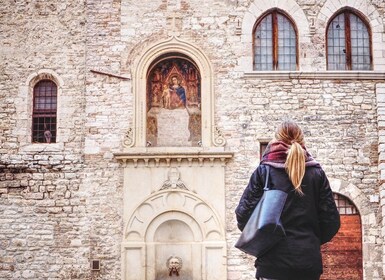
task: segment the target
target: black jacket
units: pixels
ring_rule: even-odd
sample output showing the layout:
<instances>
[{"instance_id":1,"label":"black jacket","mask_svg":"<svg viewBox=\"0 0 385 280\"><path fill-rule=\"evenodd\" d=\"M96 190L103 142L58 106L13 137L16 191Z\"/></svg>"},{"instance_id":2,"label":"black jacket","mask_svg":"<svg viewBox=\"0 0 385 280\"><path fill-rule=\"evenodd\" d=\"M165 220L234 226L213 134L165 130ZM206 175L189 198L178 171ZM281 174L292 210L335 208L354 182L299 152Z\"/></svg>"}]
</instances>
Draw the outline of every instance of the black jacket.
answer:
<instances>
[{"instance_id":1,"label":"black jacket","mask_svg":"<svg viewBox=\"0 0 385 280\"><path fill-rule=\"evenodd\" d=\"M273 248L264 255L258 258L255 263L257 270L256 277L279 278L294 277L300 275L303 277L313 277L322 274L322 260L320 250L320 245L331 240L333 236L337 233L340 226L340 219L328 180L323 170L319 167L306 167L306 171L301 185L304 195L300 196L294 190L285 169L270 167L269 186L272 189L276 189L287 190L288 186L290 190L288 194L287 200L281 217L281 221L286 231L286 238L281 241ZM239 230L243 229L262 195L266 174L266 166L262 164L254 171L237 207L235 211Z\"/></svg>"}]
</instances>

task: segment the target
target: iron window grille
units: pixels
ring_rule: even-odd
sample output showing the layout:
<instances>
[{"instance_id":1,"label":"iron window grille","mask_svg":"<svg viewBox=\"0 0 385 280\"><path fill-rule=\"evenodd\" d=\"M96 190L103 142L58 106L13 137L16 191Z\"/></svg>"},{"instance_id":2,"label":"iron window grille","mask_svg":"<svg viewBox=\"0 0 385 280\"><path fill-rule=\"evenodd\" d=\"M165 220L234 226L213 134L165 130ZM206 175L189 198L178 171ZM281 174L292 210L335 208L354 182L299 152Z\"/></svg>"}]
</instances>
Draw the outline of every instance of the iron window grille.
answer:
<instances>
[{"instance_id":1,"label":"iron window grille","mask_svg":"<svg viewBox=\"0 0 385 280\"><path fill-rule=\"evenodd\" d=\"M32 126L32 143L56 143L57 125L57 85L53 81L49 80L42 80L37 83L34 87L33 92L33 103Z\"/></svg>"},{"instance_id":2,"label":"iron window grille","mask_svg":"<svg viewBox=\"0 0 385 280\"><path fill-rule=\"evenodd\" d=\"M336 203L337 207L338 210L341 215L353 215L358 214L358 211L354 204L347 198L341 195L334 193L333 192L333 196Z\"/></svg>"}]
</instances>

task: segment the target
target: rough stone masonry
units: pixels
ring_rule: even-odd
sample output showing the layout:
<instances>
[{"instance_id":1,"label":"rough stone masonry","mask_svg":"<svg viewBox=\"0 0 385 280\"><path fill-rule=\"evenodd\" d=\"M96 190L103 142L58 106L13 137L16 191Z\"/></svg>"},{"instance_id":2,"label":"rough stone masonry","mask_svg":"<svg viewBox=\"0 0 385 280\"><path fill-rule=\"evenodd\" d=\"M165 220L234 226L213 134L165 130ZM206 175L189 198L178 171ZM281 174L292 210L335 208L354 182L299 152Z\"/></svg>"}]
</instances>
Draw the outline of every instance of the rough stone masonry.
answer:
<instances>
[{"instance_id":1,"label":"rough stone masonry","mask_svg":"<svg viewBox=\"0 0 385 280\"><path fill-rule=\"evenodd\" d=\"M351 200L357 207L361 216L362 230L363 280L384 280L385 181L385 36L385 2L376 0L273 1L231 0L220 1L150 0L137 1L97 0L79 1L3 0L0 9L0 279L122 279L121 245L123 232L123 179L122 165L113 155L122 151L124 136L129 128L135 128L136 103L133 94L137 82L131 79L136 63L150 46L163 43L173 36L195 46L203 52L210 62L214 96L213 117L226 140L225 150L234 152L234 157L227 163L225 177L226 207L227 280L254 279L253 260L236 250L233 245L239 235L234 217L234 210L252 171L258 165L260 144L272 138L274 129L283 117L291 117L304 127L308 149L324 168L336 191ZM358 11L371 27L373 70L331 73L326 70L325 30L331 17L344 6ZM264 12L278 7L296 22L298 41L298 71L259 73L252 70L252 33L254 24ZM33 89L37 81L47 78L52 80L58 85L57 142L49 144L31 142ZM100 260L100 270L93 271L90 266L91 260ZM354 274L345 279L360 279Z\"/></svg>"}]
</instances>

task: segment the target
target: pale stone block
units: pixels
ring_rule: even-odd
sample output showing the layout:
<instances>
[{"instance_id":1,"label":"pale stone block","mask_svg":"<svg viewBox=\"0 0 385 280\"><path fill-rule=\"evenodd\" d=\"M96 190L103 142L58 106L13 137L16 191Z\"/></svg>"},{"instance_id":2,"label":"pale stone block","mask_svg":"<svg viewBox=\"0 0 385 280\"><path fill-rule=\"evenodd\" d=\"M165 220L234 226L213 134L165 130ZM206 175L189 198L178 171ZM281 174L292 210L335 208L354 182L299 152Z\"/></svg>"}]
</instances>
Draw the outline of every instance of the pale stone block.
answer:
<instances>
[{"instance_id":1,"label":"pale stone block","mask_svg":"<svg viewBox=\"0 0 385 280\"><path fill-rule=\"evenodd\" d=\"M125 29L122 29L121 32L121 36L124 37L130 37L135 36L136 32L137 31L133 28L129 28Z\"/></svg>"},{"instance_id":2,"label":"pale stone block","mask_svg":"<svg viewBox=\"0 0 385 280\"><path fill-rule=\"evenodd\" d=\"M298 14L296 14L300 8L298 4L294 1L286 1L282 2L280 1L276 1L276 3L277 7L279 4L279 8L283 9L284 10L290 15L294 18L298 18Z\"/></svg>"},{"instance_id":3,"label":"pale stone block","mask_svg":"<svg viewBox=\"0 0 385 280\"><path fill-rule=\"evenodd\" d=\"M96 154L100 152L100 148L98 147L97 142L91 139L86 138L85 141L85 146L84 148L85 154Z\"/></svg>"},{"instance_id":4,"label":"pale stone block","mask_svg":"<svg viewBox=\"0 0 385 280\"><path fill-rule=\"evenodd\" d=\"M247 13L253 14L257 19L263 12L264 12L268 9L271 8L271 4L266 2L266 0L263 0L258 2L258 5L256 5L253 1L250 5Z\"/></svg>"},{"instance_id":5,"label":"pale stone block","mask_svg":"<svg viewBox=\"0 0 385 280\"><path fill-rule=\"evenodd\" d=\"M245 40L247 38L243 38L243 36L247 36L251 38L254 25L257 19L255 15L249 12L247 12L243 18L242 21L242 38L241 42L251 43L252 41L251 39Z\"/></svg>"},{"instance_id":6,"label":"pale stone block","mask_svg":"<svg viewBox=\"0 0 385 280\"><path fill-rule=\"evenodd\" d=\"M385 102L385 88L381 88L377 87L377 101L378 103L382 103Z\"/></svg>"},{"instance_id":7,"label":"pale stone block","mask_svg":"<svg viewBox=\"0 0 385 280\"><path fill-rule=\"evenodd\" d=\"M249 57L243 56L245 57L241 57L238 59L238 63L239 69L245 72L249 72L252 71L252 62L251 57Z\"/></svg>"}]
</instances>

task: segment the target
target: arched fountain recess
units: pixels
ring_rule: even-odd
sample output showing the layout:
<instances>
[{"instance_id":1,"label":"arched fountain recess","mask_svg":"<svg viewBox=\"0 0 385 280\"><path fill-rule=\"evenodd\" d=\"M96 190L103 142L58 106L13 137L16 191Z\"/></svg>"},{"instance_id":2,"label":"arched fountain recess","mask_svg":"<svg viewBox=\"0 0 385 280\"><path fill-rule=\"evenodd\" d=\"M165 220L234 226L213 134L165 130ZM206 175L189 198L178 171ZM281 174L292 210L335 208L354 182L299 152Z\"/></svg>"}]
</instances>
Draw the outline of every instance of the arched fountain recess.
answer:
<instances>
[{"instance_id":1,"label":"arched fountain recess","mask_svg":"<svg viewBox=\"0 0 385 280\"><path fill-rule=\"evenodd\" d=\"M213 72L209 60L199 48L188 42L174 37L156 44L145 50L142 54L132 65L132 77L134 101L134 123L124 137L122 153L115 153L115 157L121 162L124 169L124 228L122 242L122 280L202 279L219 280L227 279L225 224L225 166L227 161L232 158L233 153L225 150L225 140L220 131L214 124L214 103ZM174 145L172 141L167 142L159 132L162 128L166 131L163 115L173 119L169 126L188 125L180 130L184 133L178 136L178 143ZM185 106L177 103L166 105L162 100L162 93L157 90L163 88L177 99L181 92L173 91L171 80L183 87L186 97ZM186 123L177 123L183 115ZM185 138L189 133L194 135Z\"/></svg>"}]
</instances>

